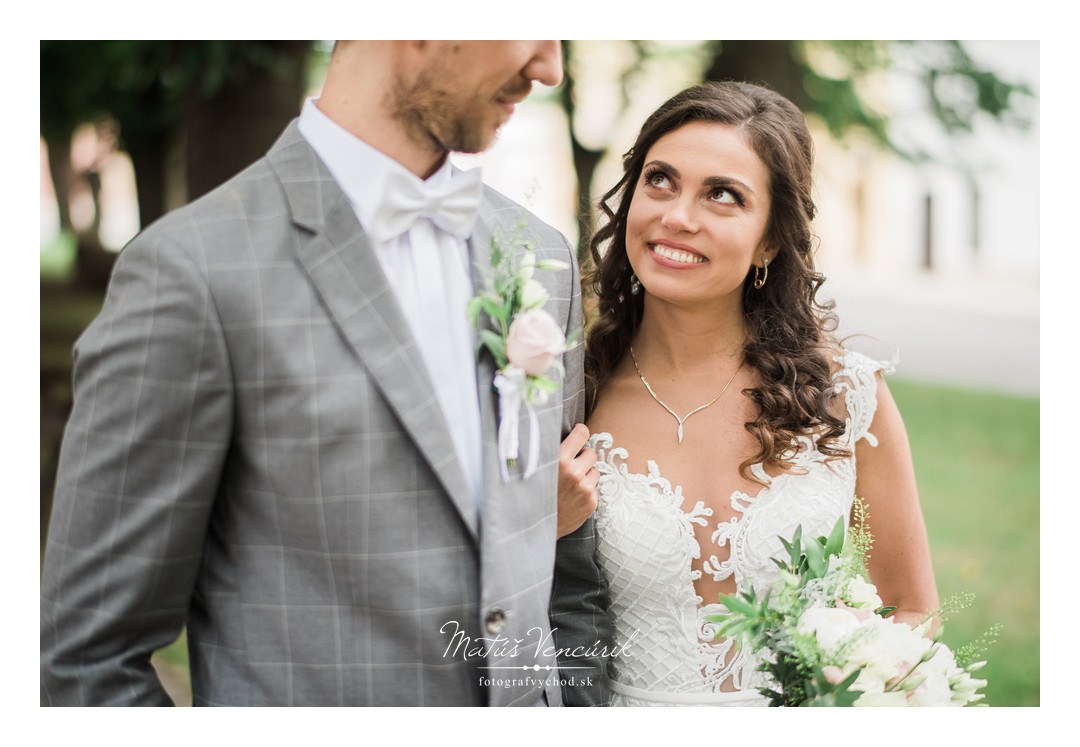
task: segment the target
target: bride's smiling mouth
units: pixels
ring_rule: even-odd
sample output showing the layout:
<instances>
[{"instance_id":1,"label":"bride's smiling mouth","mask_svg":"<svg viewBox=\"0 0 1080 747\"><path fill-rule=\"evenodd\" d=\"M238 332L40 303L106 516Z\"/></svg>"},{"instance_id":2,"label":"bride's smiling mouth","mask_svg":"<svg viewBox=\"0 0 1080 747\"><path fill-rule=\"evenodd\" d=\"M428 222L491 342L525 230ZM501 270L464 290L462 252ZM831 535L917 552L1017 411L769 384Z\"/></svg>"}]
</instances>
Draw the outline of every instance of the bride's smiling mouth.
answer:
<instances>
[{"instance_id":1,"label":"bride's smiling mouth","mask_svg":"<svg viewBox=\"0 0 1080 747\"><path fill-rule=\"evenodd\" d=\"M659 241L655 243L648 243L647 247L652 258L661 266L682 269L687 269L707 263L708 259L689 248L683 245L665 241Z\"/></svg>"}]
</instances>

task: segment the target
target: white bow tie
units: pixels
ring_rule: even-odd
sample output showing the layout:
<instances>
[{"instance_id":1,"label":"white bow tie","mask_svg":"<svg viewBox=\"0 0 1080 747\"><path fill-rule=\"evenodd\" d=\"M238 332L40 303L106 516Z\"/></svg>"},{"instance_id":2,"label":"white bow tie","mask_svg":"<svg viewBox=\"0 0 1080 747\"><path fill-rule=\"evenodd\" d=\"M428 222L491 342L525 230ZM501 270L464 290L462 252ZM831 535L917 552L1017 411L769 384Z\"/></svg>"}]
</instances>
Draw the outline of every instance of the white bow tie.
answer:
<instances>
[{"instance_id":1,"label":"white bow tie","mask_svg":"<svg viewBox=\"0 0 1080 747\"><path fill-rule=\"evenodd\" d=\"M456 173L440 187L429 187L409 175L395 171L391 172L385 182L382 200L376 212L371 234L376 241L382 242L395 238L408 231L417 219L426 217L444 231L463 239L470 235L476 220L481 196L480 170L475 168L465 172Z\"/></svg>"}]
</instances>

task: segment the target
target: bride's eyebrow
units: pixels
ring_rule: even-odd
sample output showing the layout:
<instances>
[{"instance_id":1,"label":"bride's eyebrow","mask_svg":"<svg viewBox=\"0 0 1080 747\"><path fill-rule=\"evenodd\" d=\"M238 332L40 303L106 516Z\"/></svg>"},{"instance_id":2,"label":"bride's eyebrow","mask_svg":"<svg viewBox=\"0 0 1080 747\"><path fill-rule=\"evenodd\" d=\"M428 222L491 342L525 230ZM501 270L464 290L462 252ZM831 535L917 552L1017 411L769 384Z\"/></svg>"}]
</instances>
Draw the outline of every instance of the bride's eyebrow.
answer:
<instances>
[{"instance_id":1,"label":"bride's eyebrow","mask_svg":"<svg viewBox=\"0 0 1080 747\"><path fill-rule=\"evenodd\" d=\"M643 166L643 171L650 168L658 168L663 170L676 178L680 178L681 176L680 172L672 165L659 159L654 159Z\"/></svg>"},{"instance_id":2,"label":"bride's eyebrow","mask_svg":"<svg viewBox=\"0 0 1080 747\"><path fill-rule=\"evenodd\" d=\"M714 188L725 188L734 186L743 190L751 195L755 194L753 189L743 182L737 179L730 177L718 177L709 177L704 180L704 185Z\"/></svg>"}]
</instances>

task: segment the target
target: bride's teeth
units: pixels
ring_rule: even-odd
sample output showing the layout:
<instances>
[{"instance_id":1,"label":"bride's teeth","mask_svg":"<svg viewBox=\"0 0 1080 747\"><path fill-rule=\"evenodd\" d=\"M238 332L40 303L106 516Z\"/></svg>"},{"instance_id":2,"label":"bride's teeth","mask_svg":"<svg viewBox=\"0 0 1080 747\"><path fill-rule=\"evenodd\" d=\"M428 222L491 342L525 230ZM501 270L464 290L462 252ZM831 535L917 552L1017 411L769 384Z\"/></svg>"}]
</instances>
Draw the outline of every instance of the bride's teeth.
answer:
<instances>
[{"instance_id":1,"label":"bride's teeth","mask_svg":"<svg viewBox=\"0 0 1080 747\"><path fill-rule=\"evenodd\" d=\"M683 263L690 263L694 264L703 262L704 258L684 252L674 250L663 246L655 245L651 245L651 249L659 255L670 260Z\"/></svg>"}]
</instances>

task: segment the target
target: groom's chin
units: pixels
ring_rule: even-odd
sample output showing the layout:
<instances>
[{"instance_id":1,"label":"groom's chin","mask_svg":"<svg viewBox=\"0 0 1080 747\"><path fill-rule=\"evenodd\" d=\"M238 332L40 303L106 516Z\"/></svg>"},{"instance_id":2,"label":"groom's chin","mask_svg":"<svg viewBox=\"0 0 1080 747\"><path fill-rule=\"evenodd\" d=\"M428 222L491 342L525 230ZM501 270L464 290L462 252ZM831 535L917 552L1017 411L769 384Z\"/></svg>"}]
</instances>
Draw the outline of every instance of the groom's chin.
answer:
<instances>
[{"instance_id":1,"label":"groom's chin","mask_svg":"<svg viewBox=\"0 0 1080 747\"><path fill-rule=\"evenodd\" d=\"M482 128L478 128L467 137L461 139L459 143L460 147L454 149L455 151L468 154L478 154L487 150L497 142L499 134L499 129L506 123L504 122L497 125L486 125Z\"/></svg>"}]
</instances>

